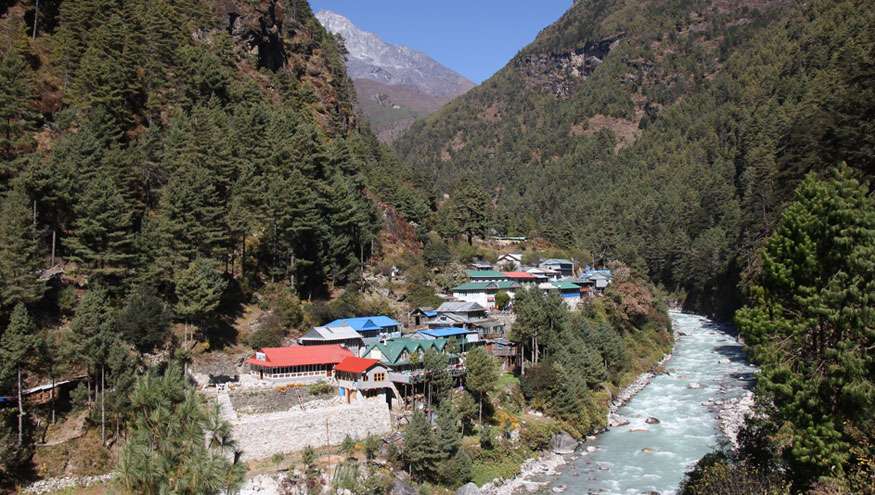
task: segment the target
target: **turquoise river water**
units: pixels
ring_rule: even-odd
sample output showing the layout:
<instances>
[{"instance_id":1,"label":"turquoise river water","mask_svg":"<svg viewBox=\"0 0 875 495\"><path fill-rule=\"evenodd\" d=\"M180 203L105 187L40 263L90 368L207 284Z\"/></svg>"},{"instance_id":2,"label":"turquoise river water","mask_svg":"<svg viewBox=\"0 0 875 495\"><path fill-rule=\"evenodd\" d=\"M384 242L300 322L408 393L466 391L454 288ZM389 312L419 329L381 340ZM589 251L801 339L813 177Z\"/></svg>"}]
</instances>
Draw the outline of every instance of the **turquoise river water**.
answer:
<instances>
[{"instance_id":1,"label":"turquoise river water","mask_svg":"<svg viewBox=\"0 0 875 495\"><path fill-rule=\"evenodd\" d=\"M741 396L751 387L755 369L747 363L741 347L732 334L732 329L695 315L673 312L671 316L674 328L678 335L672 356L664 365L668 373L657 376L617 413L629 421L628 425L614 427L586 444L582 453L562 468L559 474L546 488L551 491L572 494L674 494L684 475L701 457L717 448L725 439L719 428L714 403ZM647 424L647 418L658 418L659 424ZM595 451L587 452L586 447L594 447Z\"/></svg>"}]
</instances>

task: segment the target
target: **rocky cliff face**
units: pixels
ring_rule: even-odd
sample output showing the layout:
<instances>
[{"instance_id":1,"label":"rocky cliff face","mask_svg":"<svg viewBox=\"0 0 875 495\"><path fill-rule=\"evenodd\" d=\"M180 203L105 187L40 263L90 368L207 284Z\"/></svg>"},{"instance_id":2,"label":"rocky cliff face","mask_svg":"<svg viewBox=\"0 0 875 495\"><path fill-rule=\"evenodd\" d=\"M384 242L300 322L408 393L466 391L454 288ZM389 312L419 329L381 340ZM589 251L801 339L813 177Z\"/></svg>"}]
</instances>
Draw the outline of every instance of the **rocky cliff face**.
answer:
<instances>
[{"instance_id":1,"label":"rocky cliff face","mask_svg":"<svg viewBox=\"0 0 875 495\"><path fill-rule=\"evenodd\" d=\"M425 54L404 46L398 46L387 43L375 34L361 30L348 19L334 12L322 11L315 15L328 31L343 38L347 53L347 68L349 75L354 81L358 96L359 108L368 119L378 136L384 141L392 141L417 119L433 112L454 98L473 88L474 84L463 76L443 66Z\"/></svg>"}]
</instances>

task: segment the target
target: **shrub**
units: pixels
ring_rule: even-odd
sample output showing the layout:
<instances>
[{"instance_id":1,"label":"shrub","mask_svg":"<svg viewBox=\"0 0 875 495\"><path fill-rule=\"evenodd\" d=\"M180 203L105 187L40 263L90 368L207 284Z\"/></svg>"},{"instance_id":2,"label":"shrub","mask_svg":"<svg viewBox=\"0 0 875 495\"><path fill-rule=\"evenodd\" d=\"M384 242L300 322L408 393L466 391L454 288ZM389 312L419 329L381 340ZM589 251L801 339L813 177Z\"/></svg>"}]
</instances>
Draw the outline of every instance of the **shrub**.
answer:
<instances>
[{"instance_id":1,"label":"shrub","mask_svg":"<svg viewBox=\"0 0 875 495\"><path fill-rule=\"evenodd\" d=\"M270 324L266 324L247 337L246 342L249 346L256 350L266 347L277 347L281 346L286 335L285 331L279 326Z\"/></svg>"},{"instance_id":2,"label":"shrub","mask_svg":"<svg viewBox=\"0 0 875 495\"><path fill-rule=\"evenodd\" d=\"M315 396L332 394L335 390L333 386L327 382L322 381L314 383L307 386L307 390L309 394Z\"/></svg>"}]
</instances>

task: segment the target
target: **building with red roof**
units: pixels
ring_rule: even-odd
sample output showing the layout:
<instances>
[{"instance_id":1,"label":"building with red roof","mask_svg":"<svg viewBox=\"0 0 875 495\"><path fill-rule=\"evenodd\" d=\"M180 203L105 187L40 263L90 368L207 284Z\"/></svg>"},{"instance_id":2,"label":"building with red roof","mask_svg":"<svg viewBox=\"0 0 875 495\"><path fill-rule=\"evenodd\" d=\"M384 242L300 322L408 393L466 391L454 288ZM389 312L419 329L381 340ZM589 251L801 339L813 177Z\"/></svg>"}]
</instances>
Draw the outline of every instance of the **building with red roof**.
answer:
<instances>
[{"instance_id":1,"label":"building with red roof","mask_svg":"<svg viewBox=\"0 0 875 495\"><path fill-rule=\"evenodd\" d=\"M335 377L337 381L340 396L346 398L348 402L358 399L382 394L388 391L393 391L392 395L399 396L393 385L387 378L389 369L379 360L355 357L347 357L335 367Z\"/></svg>"},{"instance_id":2,"label":"building with red roof","mask_svg":"<svg viewBox=\"0 0 875 495\"><path fill-rule=\"evenodd\" d=\"M352 352L340 345L321 345L305 346L295 345L295 346L275 348L263 348L245 362L250 366L250 373L256 375L261 379L301 379L305 380L332 377L337 364L350 357L354 357Z\"/></svg>"},{"instance_id":3,"label":"building with red roof","mask_svg":"<svg viewBox=\"0 0 875 495\"><path fill-rule=\"evenodd\" d=\"M529 284L535 285L538 281L538 278L531 273L523 271L514 271L510 272L504 272L505 277L509 280L511 280L524 285Z\"/></svg>"}]
</instances>

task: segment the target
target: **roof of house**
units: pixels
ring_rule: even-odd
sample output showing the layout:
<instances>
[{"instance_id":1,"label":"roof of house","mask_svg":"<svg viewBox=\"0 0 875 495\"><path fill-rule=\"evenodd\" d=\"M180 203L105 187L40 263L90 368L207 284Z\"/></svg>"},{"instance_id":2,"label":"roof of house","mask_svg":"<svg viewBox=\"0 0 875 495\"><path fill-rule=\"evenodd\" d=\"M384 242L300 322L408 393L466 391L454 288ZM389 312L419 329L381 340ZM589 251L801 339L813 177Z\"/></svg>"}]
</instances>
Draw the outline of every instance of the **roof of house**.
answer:
<instances>
[{"instance_id":1,"label":"roof of house","mask_svg":"<svg viewBox=\"0 0 875 495\"><path fill-rule=\"evenodd\" d=\"M335 371L354 373L363 373L380 364L380 361L375 359L369 359L352 356L346 358L335 367Z\"/></svg>"},{"instance_id":2,"label":"roof of house","mask_svg":"<svg viewBox=\"0 0 875 495\"><path fill-rule=\"evenodd\" d=\"M276 348L264 348L259 351L265 355L265 360L258 359L257 354L247 360L248 364L271 368L277 367L302 366L325 364L336 364L353 355L350 351L339 345L334 344L330 345L302 346L295 346Z\"/></svg>"},{"instance_id":3,"label":"roof of house","mask_svg":"<svg viewBox=\"0 0 875 495\"><path fill-rule=\"evenodd\" d=\"M401 356L405 350L409 352L425 351L432 348L441 351L445 348L447 341L440 338L432 340L426 340L406 338L401 338L388 341L384 343L373 344L366 350L365 355L368 355L375 347L379 350L385 358L384 362L391 364L398 364Z\"/></svg>"},{"instance_id":4,"label":"roof of house","mask_svg":"<svg viewBox=\"0 0 875 495\"><path fill-rule=\"evenodd\" d=\"M609 270L595 270L591 269L586 271L581 275L581 279L589 280L596 279L603 279L610 280L612 277L612 272Z\"/></svg>"},{"instance_id":5,"label":"roof of house","mask_svg":"<svg viewBox=\"0 0 875 495\"><path fill-rule=\"evenodd\" d=\"M547 259L542 262L541 261L541 265L563 265L568 264L573 265L573 261L566 259Z\"/></svg>"},{"instance_id":6,"label":"roof of house","mask_svg":"<svg viewBox=\"0 0 875 495\"><path fill-rule=\"evenodd\" d=\"M507 253L500 255L498 258L499 260L504 259L512 259L517 261L521 261L523 256L521 253Z\"/></svg>"},{"instance_id":7,"label":"roof of house","mask_svg":"<svg viewBox=\"0 0 875 495\"><path fill-rule=\"evenodd\" d=\"M472 292L492 290L508 290L520 288L520 285L513 281L504 280L500 281L490 281L470 282L457 286L452 289L453 292Z\"/></svg>"},{"instance_id":8,"label":"roof of house","mask_svg":"<svg viewBox=\"0 0 875 495\"><path fill-rule=\"evenodd\" d=\"M504 272L504 274L507 278L517 280L536 280L537 277L530 273L526 272L518 271L512 272Z\"/></svg>"},{"instance_id":9,"label":"roof of house","mask_svg":"<svg viewBox=\"0 0 875 495\"><path fill-rule=\"evenodd\" d=\"M359 332L371 330L379 330L384 328L400 326L399 322L387 316L366 316L334 320L324 326L335 327L348 326Z\"/></svg>"},{"instance_id":10,"label":"roof of house","mask_svg":"<svg viewBox=\"0 0 875 495\"><path fill-rule=\"evenodd\" d=\"M503 278L505 277L504 273L494 270L466 270L466 275L470 278Z\"/></svg>"},{"instance_id":11,"label":"roof of house","mask_svg":"<svg viewBox=\"0 0 875 495\"><path fill-rule=\"evenodd\" d=\"M569 281L561 280L563 281L556 281L551 283L558 289L561 290L580 290L580 286Z\"/></svg>"},{"instance_id":12,"label":"roof of house","mask_svg":"<svg viewBox=\"0 0 875 495\"><path fill-rule=\"evenodd\" d=\"M417 333L429 336L435 338L444 338L477 333L476 331L457 327L443 327L445 328L440 328L418 331Z\"/></svg>"},{"instance_id":13,"label":"roof of house","mask_svg":"<svg viewBox=\"0 0 875 495\"><path fill-rule=\"evenodd\" d=\"M482 261L475 261L470 263L469 263L468 267L469 266L477 268L491 269L492 267L493 266L489 263Z\"/></svg>"},{"instance_id":14,"label":"roof of house","mask_svg":"<svg viewBox=\"0 0 875 495\"><path fill-rule=\"evenodd\" d=\"M480 312L487 311L484 307L475 302L463 302L461 301L457 302L445 302L440 305L436 311L439 313L459 313Z\"/></svg>"},{"instance_id":15,"label":"roof of house","mask_svg":"<svg viewBox=\"0 0 875 495\"><path fill-rule=\"evenodd\" d=\"M349 326L340 326L334 327L323 326L319 327L314 327L298 340L310 340L335 341L357 339L361 339L361 335L356 330Z\"/></svg>"},{"instance_id":16,"label":"roof of house","mask_svg":"<svg viewBox=\"0 0 875 495\"><path fill-rule=\"evenodd\" d=\"M437 316L438 312L438 311L432 308L416 308L410 313L413 314L420 313L428 317L433 317Z\"/></svg>"}]
</instances>

